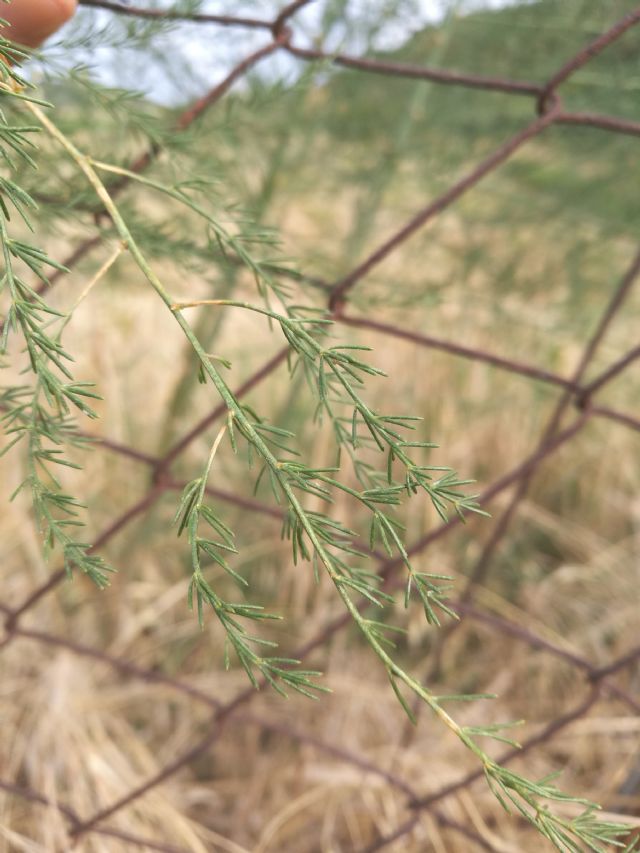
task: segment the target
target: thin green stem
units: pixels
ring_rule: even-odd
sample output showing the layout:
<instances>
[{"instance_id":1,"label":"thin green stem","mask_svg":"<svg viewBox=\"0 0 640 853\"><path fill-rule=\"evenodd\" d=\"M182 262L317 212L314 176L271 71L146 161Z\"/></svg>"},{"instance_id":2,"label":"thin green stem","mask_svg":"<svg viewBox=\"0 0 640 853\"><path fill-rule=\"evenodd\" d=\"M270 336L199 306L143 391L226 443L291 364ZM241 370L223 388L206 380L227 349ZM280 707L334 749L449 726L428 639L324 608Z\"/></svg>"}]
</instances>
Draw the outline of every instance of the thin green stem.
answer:
<instances>
[{"instance_id":1,"label":"thin green stem","mask_svg":"<svg viewBox=\"0 0 640 853\"><path fill-rule=\"evenodd\" d=\"M341 548L339 539L330 539L314 514L304 509L296 490L319 494L318 482L343 490L377 513L374 499L347 487L325 474L277 459L263 435L267 429L263 423L254 423L222 378L182 312L188 307L207 304L241 307L277 320L294 350L320 371L318 382L321 402L329 409L324 388L326 364L351 401L379 447L390 449L389 471L394 457L407 467L407 491L423 486L437 507L446 498L459 508L464 502L454 491L459 482L443 476L440 491L437 483L427 484L427 468L415 465L402 448L429 446L420 442L404 442L396 430L409 425L410 418L377 416L355 391L351 381L361 384L361 374L375 375L380 372L342 352L340 348L324 349L303 326L328 322L324 319L285 317L271 310L232 300L204 300L194 303L177 303L154 272L97 172L97 168L118 174L129 174L125 170L90 161L56 126L34 102L26 104L42 126L61 144L87 179L112 220L120 239L157 295L170 310L198 358L203 371L211 381L229 410L229 433L234 446L233 431L235 427L261 457L299 525L292 537L305 556L309 556L301 530L334 584L347 611L386 670L400 702L409 710L396 684L396 680L418 696L481 762L488 780L505 809L509 801L549 839L559 838L557 827L585 839L614 837L620 828L610 823L592 827L590 803L580 817L569 823L551 814L542 801L571 799L546 782L531 782L498 766L476 742L475 736L501 737L496 726L464 727L457 723L442 706L442 701L396 663L381 643L380 624L366 619L348 591L355 588L367 596L367 589L328 548ZM221 599L201 577L199 548L208 543L196 535L200 513L225 534L230 533L203 505L204 491L214 458L225 431L218 432L203 475L187 487L183 500L182 529L188 527L195 578L190 589L197 597L199 612L205 599L213 606L253 683L257 684L251 668L257 666L277 690L276 678L286 679L292 660L258 657L246 643L259 641L245 633L236 618L264 618L253 605L234 605ZM167 193L196 211L196 206L180 192L168 189L135 175L141 183ZM309 673L299 673L297 689L310 695ZM386 528L404 557L407 553L390 525ZM8 237L2 224L3 254L8 262ZM394 488L389 474L390 489L386 503L393 503ZM354 414L353 443L355 447L357 426ZM345 531L327 517L323 522ZM10 267L7 263L7 280L12 287ZM213 546L224 547L225 543L210 542ZM285 432L270 428L276 436ZM260 266L249 262L255 271ZM354 553L348 546L341 550Z\"/></svg>"},{"instance_id":2,"label":"thin green stem","mask_svg":"<svg viewBox=\"0 0 640 853\"><path fill-rule=\"evenodd\" d=\"M458 737L484 761L485 756L461 728L439 704L433 695L395 663L373 635L364 618L345 589L342 577L336 570L332 559L319 538L291 485L281 474L281 465L257 431L210 360L181 312L179 304L174 301L142 253L115 203L104 186L91 163L90 159L80 152L76 147L36 105L29 103L29 108L40 122L65 149L85 175L108 212L123 242L150 284L173 314L198 357L201 364L239 426L277 478L289 504L292 508L349 612L370 645L390 674L404 682L411 690L418 694ZM247 306L269 316L279 317L267 309ZM236 304L225 299L221 304Z\"/></svg>"}]
</instances>

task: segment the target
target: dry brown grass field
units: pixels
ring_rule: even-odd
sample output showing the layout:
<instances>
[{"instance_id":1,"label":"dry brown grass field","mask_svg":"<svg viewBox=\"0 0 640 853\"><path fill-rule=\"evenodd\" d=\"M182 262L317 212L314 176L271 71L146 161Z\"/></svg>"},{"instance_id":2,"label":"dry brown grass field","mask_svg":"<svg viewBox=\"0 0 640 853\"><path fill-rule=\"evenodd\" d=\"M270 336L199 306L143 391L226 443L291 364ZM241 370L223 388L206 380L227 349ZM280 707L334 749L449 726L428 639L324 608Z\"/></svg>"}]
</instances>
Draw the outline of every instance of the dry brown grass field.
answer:
<instances>
[{"instance_id":1,"label":"dry brown grass field","mask_svg":"<svg viewBox=\"0 0 640 853\"><path fill-rule=\"evenodd\" d=\"M48 806L0 789L0 851L115 853L141 849L242 853L344 853L363 850L416 816L411 831L386 845L389 851L460 853L478 849L507 853L552 849L522 818L505 813L482 778L419 812L408 805L477 770L478 761L423 707L413 727L394 696L383 669L352 627L336 632L304 661L332 691L316 700L262 690L218 724L212 724L212 703L228 703L248 685L240 667L223 668L223 631L211 613L202 630L185 602L190 571L188 547L172 525L180 490L169 487L99 551L119 570L103 592L78 575L38 602L0 652L0 779L42 794ZM573 655L598 668L638 646L640 569L640 459L637 429L593 416L578 434L540 464L456 631L427 625L419 604L393 606L384 616L408 632L399 641L397 657L436 693L496 693L455 707L457 721L474 726L522 719L515 736L522 743L586 703L574 720L511 764L530 779L560 771L559 788L601 804L606 817L635 826L640 808L640 720L605 684L593 702L584 669L567 659ZM618 227L606 214L581 205L580 188L605 169L637 159L638 141L595 130L556 127L530 144L394 253L354 289L347 313L571 376L611 294L637 253L637 212ZM99 384L98 420L79 423L97 441L88 449L70 451L83 470L64 470L63 485L86 502L90 541L150 490L151 466L101 445L100 438L158 457L218 404L213 388L195 383L193 361L168 311L124 254L78 306L64 336L78 378ZM420 104L416 139L382 135L371 144L319 130L323 116L306 132L315 144L303 157L296 141L283 148L284 167L268 172L269 150L282 142L281 127L243 142L243 169L228 167L229 192L248 206L273 181L261 217L281 237L281 254L301 271L333 282L489 151L494 140L508 136L516 114L448 152L441 170L428 171L449 131L435 131L418 158ZM451 466L480 493L532 454L562 390L546 383L372 330L336 321L329 334L337 341L371 346L370 360L388 375L366 383L367 401L383 410L420 415L420 436L437 443L428 463ZM284 620L262 630L286 655L301 647L344 612L329 578L292 561L290 543L281 537L280 511L263 485L253 494L256 473L222 444L209 480L222 516L238 534L233 567L250 581L252 597ZM56 555L45 561L27 493L8 500L23 476L23 459L16 449L0 459L0 557L3 606L16 607L57 568ZM202 307L188 313L212 352L232 362L224 377L235 389L282 347L282 335L261 317L235 309ZM304 380L283 364L248 394L245 401L276 424L294 430L304 459L319 468L336 460L331 429L312 420L313 400ZM456 601L513 493L507 489L485 505L493 518L472 516L415 557L418 570L452 575ZM234 298L257 302L253 279L242 271L183 264L159 251L151 260L177 302L231 291ZM83 819L126 796L211 733L210 743L174 774L98 825L114 832L84 834L74 845L62 805ZM638 343L640 288L638 281L597 350L586 379L594 378ZM47 293L50 305L67 312L118 242L105 227L103 242ZM123 208L159 228L176 217L174 237L190 232L190 216L136 188L124 192ZM596 403L638 417L640 394L637 362L603 390ZM43 226L40 239L57 259L93 230L91 219L82 214L68 225ZM199 474L222 421L203 432L178 460L170 475L180 484ZM417 497L402 506L409 544L440 524L428 500ZM386 148L399 154L386 181L344 179ZM190 685L191 694L100 660L100 653ZM640 672L637 661L612 675L613 682L638 702ZM20 341L11 338L3 385L24 380ZM324 84L296 97L313 116L332 100L332 88ZM559 162L575 194L568 209L551 204ZM324 290L292 282L290 301L323 306ZM364 517L342 497L331 510L351 528L364 530ZM223 135L213 166L225 170L239 149ZM240 128L250 131L260 114L254 101L245 113L239 95ZM193 145L204 146L221 127L207 117ZM210 570L221 590L238 595L223 571ZM571 147L577 133L587 134L590 147L576 156ZM154 174L167 175L175 166L161 157ZM48 633L62 642L39 642L28 631ZM571 818L577 806L558 803L555 810ZM488 743L487 752L498 757L509 747ZM563 427L580 414L569 408ZM156 840L145 848L130 837Z\"/></svg>"}]
</instances>

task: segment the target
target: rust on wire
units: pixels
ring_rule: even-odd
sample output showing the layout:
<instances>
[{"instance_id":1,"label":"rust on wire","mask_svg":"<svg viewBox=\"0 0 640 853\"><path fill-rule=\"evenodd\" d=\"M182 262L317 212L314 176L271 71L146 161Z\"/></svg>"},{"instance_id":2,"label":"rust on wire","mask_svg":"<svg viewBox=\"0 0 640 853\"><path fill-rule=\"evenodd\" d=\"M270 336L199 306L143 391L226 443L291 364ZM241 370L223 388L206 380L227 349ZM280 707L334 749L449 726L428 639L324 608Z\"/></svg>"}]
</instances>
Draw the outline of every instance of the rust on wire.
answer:
<instances>
[{"instance_id":1,"label":"rust on wire","mask_svg":"<svg viewBox=\"0 0 640 853\"><path fill-rule=\"evenodd\" d=\"M574 707L551 720L519 748L507 751L498 761L506 763L543 744L588 713L606 693L640 713L639 700L617 682L616 675L640 660L640 645L632 648L598 667L584 656L478 605L473 597L532 479L549 458L573 440L595 417L640 432L640 416L601 405L596 396L634 363L640 354L637 344L588 382L583 379L605 332L623 305L640 272L640 252L636 255L604 309L570 378L502 355L429 336L346 312L350 292L359 282L418 231L552 124L581 125L609 132L640 136L640 124L620 117L565 110L557 93L562 84L640 21L640 8L630 13L561 64L545 83L513 80L327 52L293 45L294 16L313 0L296 0L287 4L273 20L129 6L107 0L80 0L82 5L132 17L262 30L273 39L241 60L226 77L179 116L176 129L183 131L219 101L251 69L280 50L303 62L324 61L355 72L413 79L532 98L540 114L438 197L427 204L334 285L284 270L281 275L308 279L328 294L327 315L347 326L360 327L492 367L560 389L560 398L537 444L523 461L485 487L479 499L485 504L515 489L455 606L460 615L563 661L583 673L587 692ZM438 810L437 805L482 777L481 768L426 796L419 796L410 782L350 750L247 709L257 692L249 686L224 703L185 681L60 636L23 626L22 619L63 582L66 572L58 570L14 608L0 601L5 633L0 650L14 642L25 641L57 647L107 666L125 677L160 687L208 706L212 713L206 734L151 777L110 804L85 817L31 788L0 778L0 789L15 797L61 813L73 843L90 833L118 839L131 847L178 853L184 848L130 834L103 823L138 801L140 797L169 779L215 744L225 724L252 725L310 746L365 773L373 774L400 793L411 813L392 830L372 841L366 851L380 850L407 837L418 824L424 808L439 825L461 835L481 849L494 850L485 837ZM221 404L188 430L160 459L109 438L97 438L96 446L148 466L153 476L147 492L106 527L91 546L94 551L143 515L166 493L184 487L173 474L173 464L227 409ZM346 612L326 624L291 654L302 661L351 622ZM267 379L289 356L283 348L256 370L235 393L239 398ZM280 509L212 487L209 493L249 511L281 520ZM405 583L398 577L402 558L379 558L374 554L385 591L395 591ZM407 549L410 556L419 555L459 524L457 517L429 531ZM64 264L71 269L102 242L98 235L78 244ZM152 146L131 163L130 171L145 172L162 152L160 146ZM131 180L125 176L109 189L120 192ZM570 408L576 416L567 426L562 423ZM54 284L62 274L55 271L50 280ZM365 599L356 605L364 610ZM98 222L106 215L98 211Z\"/></svg>"}]
</instances>

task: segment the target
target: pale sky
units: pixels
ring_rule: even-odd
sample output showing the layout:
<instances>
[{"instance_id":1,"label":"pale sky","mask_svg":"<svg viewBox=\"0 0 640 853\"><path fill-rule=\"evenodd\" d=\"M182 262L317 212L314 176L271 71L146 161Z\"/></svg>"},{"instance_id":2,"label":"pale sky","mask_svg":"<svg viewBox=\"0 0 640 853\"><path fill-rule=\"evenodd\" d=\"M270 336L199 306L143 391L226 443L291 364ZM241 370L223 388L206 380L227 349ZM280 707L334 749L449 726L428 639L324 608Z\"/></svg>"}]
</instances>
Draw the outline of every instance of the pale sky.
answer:
<instances>
[{"instance_id":1,"label":"pale sky","mask_svg":"<svg viewBox=\"0 0 640 853\"><path fill-rule=\"evenodd\" d=\"M148 52L138 52L128 48L126 27L131 25L132 19L95 9L81 9L73 22L65 27L46 47L48 58L61 67L86 63L91 68L94 77L105 84L137 89L154 100L166 103L179 103L200 95L210 87L213 80L222 78L231 66L247 53L266 42L268 35L263 31L229 29L212 25L172 24L169 32L154 37L154 47L160 56L172 55L172 73L168 73L164 62L154 63ZM399 0L401 12L374 37L373 44L377 49L392 49L400 46L413 33L455 11L460 14L481 8L498 8L524 0ZM376 20L378 11L388 5L388 0L350 0L348 5L350 25L334 27L324 40L325 50L340 49L357 55L366 48L366 23ZM285 0L246 0L239 2L204 0L199 6L199 12L244 14L270 19ZM329 0L315 0L295 17L295 29L298 41L307 45L322 29L322 22ZM261 73L276 78L284 76L294 79L302 65L288 57L279 54L262 65ZM83 47L82 42L88 27L103 29L102 46ZM174 6L170 3L155 4L145 0L134 0L141 5Z\"/></svg>"}]
</instances>

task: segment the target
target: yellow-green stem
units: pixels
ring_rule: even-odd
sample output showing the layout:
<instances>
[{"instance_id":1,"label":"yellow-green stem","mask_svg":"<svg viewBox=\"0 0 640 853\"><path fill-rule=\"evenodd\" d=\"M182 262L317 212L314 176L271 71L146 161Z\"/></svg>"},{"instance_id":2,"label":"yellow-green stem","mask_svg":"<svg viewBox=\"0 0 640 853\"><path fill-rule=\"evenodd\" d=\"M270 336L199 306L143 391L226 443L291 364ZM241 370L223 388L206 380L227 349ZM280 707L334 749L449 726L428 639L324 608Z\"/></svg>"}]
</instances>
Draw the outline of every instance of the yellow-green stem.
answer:
<instances>
[{"instance_id":1,"label":"yellow-green stem","mask_svg":"<svg viewBox=\"0 0 640 853\"><path fill-rule=\"evenodd\" d=\"M261 437L256 431L224 381L211 363L207 354L168 292L147 261L125 222L118 208L93 167L91 160L70 141L35 103L25 104L47 131L62 145L84 174L109 214L121 239L150 284L174 316L227 407L276 476L287 499L334 584L347 609L369 644L389 672L424 700L432 710L482 761L486 765L489 761L488 757L440 705L436 697L395 663L373 635L360 611L344 589L331 557L317 536L298 498L290 485L282 475L279 464Z\"/></svg>"}]
</instances>

